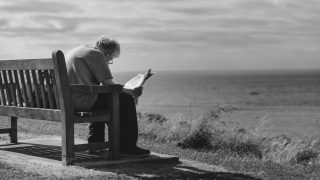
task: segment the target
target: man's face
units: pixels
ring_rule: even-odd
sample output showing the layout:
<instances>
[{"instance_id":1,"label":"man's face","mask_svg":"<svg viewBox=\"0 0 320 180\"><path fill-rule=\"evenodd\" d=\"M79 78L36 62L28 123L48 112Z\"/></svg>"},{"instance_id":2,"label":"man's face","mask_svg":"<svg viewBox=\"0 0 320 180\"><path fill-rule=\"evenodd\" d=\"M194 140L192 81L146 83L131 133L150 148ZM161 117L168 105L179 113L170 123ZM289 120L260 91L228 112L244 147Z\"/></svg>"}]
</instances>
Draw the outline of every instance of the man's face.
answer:
<instances>
[{"instance_id":1,"label":"man's face","mask_svg":"<svg viewBox=\"0 0 320 180\"><path fill-rule=\"evenodd\" d=\"M104 54L108 64L113 64L113 58L112 53L108 52L110 51L105 51Z\"/></svg>"}]
</instances>

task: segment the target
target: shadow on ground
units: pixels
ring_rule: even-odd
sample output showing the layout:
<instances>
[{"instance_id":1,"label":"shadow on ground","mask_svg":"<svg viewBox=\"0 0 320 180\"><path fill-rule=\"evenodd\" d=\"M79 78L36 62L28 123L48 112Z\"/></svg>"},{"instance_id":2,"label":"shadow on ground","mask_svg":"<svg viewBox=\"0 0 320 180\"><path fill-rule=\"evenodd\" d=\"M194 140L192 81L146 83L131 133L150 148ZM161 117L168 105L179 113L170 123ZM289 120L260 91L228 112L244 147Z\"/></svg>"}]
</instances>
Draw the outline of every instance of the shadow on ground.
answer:
<instances>
[{"instance_id":1,"label":"shadow on ground","mask_svg":"<svg viewBox=\"0 0 320 180\"><path fill-rule=\"evenodd\" d=\"M238 173L218 172L214 172L194 167L189 166L189 165L182 162L177 163L140 163L128 164L116 165L105 167L97 168L97 170L106 171L110 171L119 174L125 174L131 177L147 179L219 179L224 180L222 179L229 180L254 180L258 178Z\"/></svg>"},{"instance_id":2,"label":"shadow on ground","mask_svg":"<svg viewBox=\"0 0 320 180\"><path fill-rule=\"evenodd\" d=\"M162 159L151 161L145 161L127 163L113 164L108 164L108 165L100 163L95 164L91 162L100 162L107 158L102 155L91 155L84 152L82 153L76 153L75 156L76 162L76 166L78 166L103 172L109 172L136 178L149 179L217 179L240 180L244 180L257 179L255 177L243 174L238 173L224 172L218 172L219 170L213 168L209 169L196 166L192 163L183 161L165 161ZM44 158L50 161L61 161L61 146L48 145L44 145L29 143L19 143L17 144L6 144L0 145L0 150L4 152L9 152L17 154L23 156L28 156L36 158Z\"/></svg>"}]
</instances>

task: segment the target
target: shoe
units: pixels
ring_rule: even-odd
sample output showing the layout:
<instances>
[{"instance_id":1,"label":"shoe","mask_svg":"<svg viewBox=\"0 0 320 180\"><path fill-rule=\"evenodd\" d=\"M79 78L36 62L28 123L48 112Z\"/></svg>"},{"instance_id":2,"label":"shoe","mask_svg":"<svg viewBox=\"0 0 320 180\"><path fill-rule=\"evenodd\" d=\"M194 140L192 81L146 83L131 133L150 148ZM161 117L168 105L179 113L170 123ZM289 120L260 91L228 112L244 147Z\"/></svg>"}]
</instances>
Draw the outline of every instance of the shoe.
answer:
<instances>
[{"instance_id":1,"label":"shoe","mask_svg":"<svg viewBox=\"0 0 320 180\"><path fill-rule=\"evenodd\" d=\"M129 150L121 151L120 152L120 156L125 157L145 157L150 155L150 150L140 148L140 147L135 146L135 147Z\"/></svg>"}]
</instances>

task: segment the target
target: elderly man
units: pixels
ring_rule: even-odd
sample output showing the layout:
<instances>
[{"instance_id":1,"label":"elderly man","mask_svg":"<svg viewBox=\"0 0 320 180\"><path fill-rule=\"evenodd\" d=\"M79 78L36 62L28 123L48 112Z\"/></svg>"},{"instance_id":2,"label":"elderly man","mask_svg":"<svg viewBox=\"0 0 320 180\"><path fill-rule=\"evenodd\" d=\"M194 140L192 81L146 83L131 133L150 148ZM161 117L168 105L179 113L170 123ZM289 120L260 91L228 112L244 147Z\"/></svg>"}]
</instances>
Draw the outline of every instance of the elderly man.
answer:
<instances>
[{"instance_id":1,"label":"elderly man","mask_svg":"<svg viewBox=\"0 0 320 180\"><path fill-rule=\"evenodd\" d=\"M113 83L113 78L108 65L112 63L113 59L119 57L120 51L120 46L117 41L109 37L102 36L93 46L83 45L74 48L66 53L66 62L68 75L70 83L73 84L99 85L101 84L105 85ZM150 151L137 147L136 145L138 137L137 115L133 96L136 97L141 96L142 92L142 88L137 88L133 90L125 89L119 94L120 102L120 154L123 156L145 156L150 154ZM104 100L108 98L108 95L103 93L99 94L92 94L74 93L72 96L76 111L84 111L101 110L107 108L107 102ZM101 142L105 141L104 132L106 123L100 122L89 124L89 136L88 143ZM92 153L99 153L97 152L91 152Z\"/></svg>"}]
</instances>

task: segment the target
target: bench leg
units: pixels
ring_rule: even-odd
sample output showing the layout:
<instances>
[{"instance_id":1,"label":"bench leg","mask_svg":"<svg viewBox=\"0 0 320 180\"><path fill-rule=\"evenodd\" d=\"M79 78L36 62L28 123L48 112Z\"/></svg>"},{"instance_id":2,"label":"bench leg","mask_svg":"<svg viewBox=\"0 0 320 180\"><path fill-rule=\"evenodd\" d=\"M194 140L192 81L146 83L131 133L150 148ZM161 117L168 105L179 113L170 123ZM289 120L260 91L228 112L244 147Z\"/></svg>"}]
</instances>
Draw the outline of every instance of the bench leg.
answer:
<instances>
[{"instance_id":1,"label":"bench leg","mask_svg":"<svg viewBox=\"0 0 320 180\"><path fill-rule=\"evenodd\" d=\"M10 139L10 143L17 143L17 119L19 118L15 117L9 117L8 120L10 128L10 134L9 132Z\"/></svg>"},{"instance_id":2,"label":"bench leg","mask_svg":"<svg viewBox=\"0 0 320 180\"><path fill-rule=\"evenodd\" d=\"M70 121L62 120L62 158L62 164L65 165L72 165L74 162L74 153L73 149L74 145L74 125L72 121Z\"/></svg>"}]
</instances>

